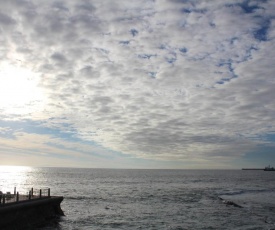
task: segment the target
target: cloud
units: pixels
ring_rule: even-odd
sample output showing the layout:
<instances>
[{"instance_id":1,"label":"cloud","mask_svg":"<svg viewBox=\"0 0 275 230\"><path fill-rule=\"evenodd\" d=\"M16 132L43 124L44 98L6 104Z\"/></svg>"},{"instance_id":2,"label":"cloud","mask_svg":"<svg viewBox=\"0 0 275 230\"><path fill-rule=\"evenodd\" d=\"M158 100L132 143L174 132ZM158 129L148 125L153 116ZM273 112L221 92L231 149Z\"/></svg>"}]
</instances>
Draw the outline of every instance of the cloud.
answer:
<instances>
[{"instance_id":1,"label":"cloud","mask_svg":"<svg viewBox=\"0 0 275 230\"><path fill-rule=\"evenodd\" d=\"M63 135L59 137L52 133L46 134L42 134L27 132L24 130L12 131L12 128L1 128L1 135L0 140L1 146L0 150L3 156L7 159L9 154L14 158L19 157L20 160L25 158L24 162L32 161L34 157L38 166L49 166L53 165L58 166L58 164L64 166L61 162L70 162L70 166L74 167L79 166L79 162L82 162L82 167L86 165L86 167L106 167L106 161L113 160L116 162L119 156L109 150L101 148L95 144L90 143L75 139L74 140L66 141ZM8 137L2 134L12 132L12 136ZM44 158L48 160L46 162L42 160ZM54 163L57 159L57 163L51 164L50 162ZM40 158L40 162L36 160ZM75 162L74 165L71 163Z\"/></svg>"},{"instance_id":2,"label":"cloud","mask_svg":"<svg viewBox=\"0 0 275 230\"><path fill-rule=\"evenodd\" d=\"M81 140L92 141L107 149L131 155L138 158L164 160L216 162L229 161L243 156L262 142L252 138L274 131L274 104L271 99L274 95L273 65L274 11L275 4L271 1L224 1L122 1L118 2L106 1L59 1L39 3L35 1L10 1L4 4L0 17L0 23L7 33L3 40L7 47L1 54L11 64L20 56L21 66L35 72L41 89L46 97L40 109L29 104L29 113L21 113L20 119L40 120L45 127L66 129L56 121L65 117L67 122L75 131L75 136ZM6 117L13 116L11 112L2 107ZM22 42L16 42L19 34ZM9 16L3 13L10 11Z\"/></svg>"}]
</instances>

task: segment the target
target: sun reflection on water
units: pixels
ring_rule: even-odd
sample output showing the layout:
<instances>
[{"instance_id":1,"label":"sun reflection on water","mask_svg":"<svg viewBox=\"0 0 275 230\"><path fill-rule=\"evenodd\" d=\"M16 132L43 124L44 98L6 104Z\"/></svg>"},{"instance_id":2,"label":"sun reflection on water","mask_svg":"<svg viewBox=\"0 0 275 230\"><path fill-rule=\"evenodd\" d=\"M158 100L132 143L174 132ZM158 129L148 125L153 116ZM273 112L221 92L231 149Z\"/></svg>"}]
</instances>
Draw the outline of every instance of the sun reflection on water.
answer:
<instances>
[{"instance_id":1,"label":"sun reflection on water","mask_svg":"<svg viewBox=\"0 0 275 230\"><path fill-rule=\"evenodd\" d=\"M32 176L29 175L34 171L34 168L23 166L0 166L0 191L5 192L13 192L14 187L16 187L20 189L20 190L24 190L29 189L32 183Z\"/></svg>"}]
</instances>

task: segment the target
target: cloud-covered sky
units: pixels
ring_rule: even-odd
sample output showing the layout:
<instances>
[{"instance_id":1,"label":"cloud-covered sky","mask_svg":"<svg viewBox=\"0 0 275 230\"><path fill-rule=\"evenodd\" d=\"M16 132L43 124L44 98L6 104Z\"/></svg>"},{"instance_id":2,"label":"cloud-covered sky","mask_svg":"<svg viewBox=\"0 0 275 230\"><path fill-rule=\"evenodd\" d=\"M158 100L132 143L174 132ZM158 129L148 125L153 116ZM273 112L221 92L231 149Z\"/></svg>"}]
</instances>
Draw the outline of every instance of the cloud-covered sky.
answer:
<instances>
[{"instance_id":1,"label":"cloud-covered sky","mask_svg":"<svg viewBox=\"0 0 275 230\"><path fill-rule=\"evenodd\" d=\"M78 0L41 1L33 0L0 0L0 152L1 164L16 165L45 166L134 168L221 168L262 167L268 164L275 164L275 41L275 1L271 0L189 0L118 0Z\"/></svg>"}]
</instances>

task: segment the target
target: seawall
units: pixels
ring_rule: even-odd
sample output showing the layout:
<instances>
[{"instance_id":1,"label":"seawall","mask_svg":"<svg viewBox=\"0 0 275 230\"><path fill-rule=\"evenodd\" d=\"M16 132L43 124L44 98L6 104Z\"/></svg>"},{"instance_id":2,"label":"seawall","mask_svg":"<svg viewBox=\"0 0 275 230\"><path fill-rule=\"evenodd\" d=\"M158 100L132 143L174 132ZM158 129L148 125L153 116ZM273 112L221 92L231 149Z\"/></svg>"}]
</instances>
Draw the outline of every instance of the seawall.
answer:
<instances>
[{"instance_id":1,"label":"seawall","mask_svg":"<svg viewBox=\"0 0 275 230\"><path fill-rule=\"evenodd\" d=\"M39 226L47 223L51 219L55 217L65 215L61 209L60 205L64 197L58 196L53 196L51 197L45 197L29 200L19 202L9 203L4 205L0 205L0 229L4 230L35 229L35 226Z\"/></svg>"},{"instance_id":2,"label":"seawall","mask_svg":"<svg viewBox=\"0 0 275 230\"><path fill-rule=\"evenodd\" d=\"M264 171L264 168L242 168L242 170L259 170Z\"/></svg>"}]
</instances>

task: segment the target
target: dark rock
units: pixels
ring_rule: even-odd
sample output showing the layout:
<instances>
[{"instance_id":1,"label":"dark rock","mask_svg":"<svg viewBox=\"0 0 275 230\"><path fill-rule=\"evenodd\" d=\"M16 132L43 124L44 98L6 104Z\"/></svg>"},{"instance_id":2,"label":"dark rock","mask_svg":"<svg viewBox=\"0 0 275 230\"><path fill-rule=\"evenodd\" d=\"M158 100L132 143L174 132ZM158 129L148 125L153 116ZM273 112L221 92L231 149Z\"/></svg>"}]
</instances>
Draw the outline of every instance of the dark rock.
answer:
<instances>
[{"instance_id":1,"label":"dark rock","mask_svg":"<svg viewBox=\"0 0 275 230\"><path fill-rule=\"evenodd\" d=\"M221 199L223 203L227 205L229 205L240 208L244 208L243 207L239 205L232 201L228 201L223 199L224 198L219 197L220 201Z\"/></svg>"}]
</instances>

